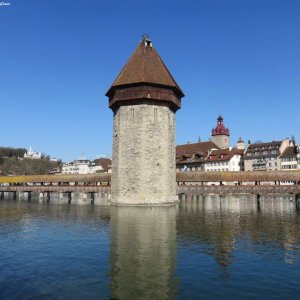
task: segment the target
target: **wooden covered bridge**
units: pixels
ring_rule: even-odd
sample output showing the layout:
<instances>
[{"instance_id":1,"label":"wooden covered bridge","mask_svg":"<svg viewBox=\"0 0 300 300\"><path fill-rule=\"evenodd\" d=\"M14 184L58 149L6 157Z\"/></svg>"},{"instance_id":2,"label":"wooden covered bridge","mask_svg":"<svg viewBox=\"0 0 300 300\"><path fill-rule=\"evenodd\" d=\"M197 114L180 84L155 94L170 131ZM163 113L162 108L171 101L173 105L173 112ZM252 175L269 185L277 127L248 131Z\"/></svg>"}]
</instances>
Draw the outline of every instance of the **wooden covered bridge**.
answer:
<instances>
[{"instance_id":1,"label":"wooden covered bridge","mask_svg":"<svg viewBox=\"0 0 300 300\"><path fill-rule=\"evenodd\" d=\"M269 194L294 194L296 198L300 196L300 171L258 171L256 172L179 172L176 174L177 186L177 194L195 195L206 194L239 194L244 193L260 195ZM23 192L27 193L30 199L32 192L37 192L44 193L49 200L52 192L63 193L67 193L70 200L73 192L77 192L90 194L92 199L96 193L110 193L110 188L111 174L107 173L102 174L80 175L41 175L19 176L0 176L0 198L4 198L4 192L13 193L15 198L19 192Z\"/></svg>"}]
</instances>

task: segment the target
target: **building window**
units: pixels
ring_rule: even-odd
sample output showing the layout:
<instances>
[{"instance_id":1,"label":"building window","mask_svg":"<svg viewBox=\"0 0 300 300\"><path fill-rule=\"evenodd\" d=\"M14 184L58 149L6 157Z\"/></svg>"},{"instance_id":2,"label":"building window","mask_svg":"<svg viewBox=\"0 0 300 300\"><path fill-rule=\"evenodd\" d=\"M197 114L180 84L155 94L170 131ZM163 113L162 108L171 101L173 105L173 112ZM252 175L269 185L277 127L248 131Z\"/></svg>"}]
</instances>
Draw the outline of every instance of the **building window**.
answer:
<instances>
[{"instance_id":1,"label":"building window","mask_svg":"<svg viewBox=\"0 0 300 300\"><path fill-rule=\"evenodd\" d=\"M157 108L154 108L154 122L157 122Z\"/></svg>"}]
</instances>

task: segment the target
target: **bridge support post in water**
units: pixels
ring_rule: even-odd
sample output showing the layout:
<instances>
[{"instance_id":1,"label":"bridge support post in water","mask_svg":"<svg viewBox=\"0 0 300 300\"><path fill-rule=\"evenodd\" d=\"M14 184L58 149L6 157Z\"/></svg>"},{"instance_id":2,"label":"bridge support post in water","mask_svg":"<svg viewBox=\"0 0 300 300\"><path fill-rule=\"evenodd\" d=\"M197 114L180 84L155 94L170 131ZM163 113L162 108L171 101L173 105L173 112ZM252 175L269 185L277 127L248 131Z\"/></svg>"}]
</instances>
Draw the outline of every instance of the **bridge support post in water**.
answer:
<instances>
[{"instance_id":1,"label":"bridge support post in water","mask_svg":"<svg viewBox=\"0 0 300 300\"><path fill-rule=\"evenodd\" d=\"M223 194L220 194L219 197L219 203L221 207L222 205L224 196L223 198Z\"/></svg>"},{"instance_id":2,"label":"bridge support post in water","mask_svg":"<svg viewBox=\"0 0 300 300\"><path fill-rule=\"evenodd\" d=\"M17 192L15 190L13 193L13 199L16 200L17 198Z\"/></svg>"},{"instance_id":3,"label":"bridge support post in water","mask_svg":"<svg viewBox=\"0 0 300 300\"><path fill-rule=\"evenodd\" d=\"M256 195L257 209L260 210L260 203L261 195L259 194Z\"/></svg>"},{"instance_id":4,"label":"bridge support post in water","mask_svg":"<svg viewBox=\"0 0 300 300\"><path fill-rule=\"evenodd\" d=\"M28 201L30 201L32 196L31 193L31 191L29 191L28 193L27 191L28 197Z\"/></svg>"},{"instance_id":5,"label":"bridge support post in water","mask_svg":"<svg viewBox=\"0 0 300 300\"><path fill-rule=\"evenodd\" d=\"M72 192L68 192L68 203L71 204L72 198Z\"/></svg>"},{"instance_id":6,"label":"bridge support post in water","mask_svg":"<svg viewBox=\"0 0 300 300\"><path fill-rule=\"evenodd\" d=\"M295 196L295 200L296 208L298 211L300 207L300 194L296 194Z\"/></svg>"},{"instance_id":7,"label":"bridge support post in water","mask_svg":"<svg viewBox=\"0 0 300 300\"><path fill-rule=\"evenodd\" d=\"M4 199L4 192L2 191L0 195L0 199Z\"/></svg>"},{"instance_id":8,"label":"bridge support post in water","mask_svg":"<svg viewBox=\"0 0 300 300\"><path fill-rule=\"evenodd\" d=\"M179 196L179 200L182 201L186 200L186 194L184 193L180 193Z\"/></svg>"},{"instance_id":9,"label":"bridge support post in water","mask_svg":"<svg viewBox=\"0 0 300 300\"><path fill-rule=\"evenodd\" d=\"M95 192L91 192L91 204L94 204L95 198Z\"/></svg>"},{"instance_id":10,"label":"bridge support post in water","mask_svg":"<svg viewBox=\"0 0 300 300\"><path fill-rule=\"evenodd\" d=\"M50 201L51 193L49 190L46 194L46 199L48 203Z\"/></svg>"}]
</instances>

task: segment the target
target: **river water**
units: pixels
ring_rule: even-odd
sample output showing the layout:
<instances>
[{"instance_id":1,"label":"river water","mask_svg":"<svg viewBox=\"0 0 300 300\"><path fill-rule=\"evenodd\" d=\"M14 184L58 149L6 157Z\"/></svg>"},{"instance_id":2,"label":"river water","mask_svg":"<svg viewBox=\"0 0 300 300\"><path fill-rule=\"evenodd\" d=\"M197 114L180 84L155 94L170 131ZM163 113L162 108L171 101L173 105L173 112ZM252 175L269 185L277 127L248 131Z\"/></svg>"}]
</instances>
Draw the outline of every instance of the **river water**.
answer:
<instances>
[{"instance_id":1,"label":"river water","mask_svg":"<svg viewBox=\"0 0 300 300\"><path fill-rule=\"evenodd\" d=\"M175 207L150 208L134 207L111 207L104 201L98 201L93 205L86 201L75 201L69 204L63 199L45 201L36 199L28 200L0 200L0 299L300 299L300 214L290 196L282 196L262 198L258 207L254 197L241 195L228 197L210 196L184 199Z\"/></svg>"}]
</instances>

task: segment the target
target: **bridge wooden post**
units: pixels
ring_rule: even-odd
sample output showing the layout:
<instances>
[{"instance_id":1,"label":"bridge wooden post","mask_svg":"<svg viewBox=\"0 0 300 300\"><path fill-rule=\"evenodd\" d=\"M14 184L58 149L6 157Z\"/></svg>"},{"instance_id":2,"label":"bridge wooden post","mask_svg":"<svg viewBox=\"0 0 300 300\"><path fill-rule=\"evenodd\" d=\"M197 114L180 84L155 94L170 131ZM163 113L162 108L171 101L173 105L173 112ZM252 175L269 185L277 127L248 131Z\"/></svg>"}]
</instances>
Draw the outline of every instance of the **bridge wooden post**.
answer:
<instances>
[{"instance_id":1,"label":"bridge wooden post","mask_svg":"<svg viewBox=\"0 0 300 300\"><path fill-rule=\"evenodd\" d=\"M4 192L2 191L0 195L0 199L4 199Z\"/></svg>"},{"instance_id":2,"label":"bridge wooden post","mask_svg":"<svg viewBox=\"0 0 300 300\"><path fill-rule=\"evenodd\" d=\"M300 207L300 194L296 194L295 196L295 200L296 208L298 211Z\"/></svg>"},{"instance_id":3,"label":"bridge wooden post","mask_svg":"<svg viewBox=\"0 0 300 300\"><path fill-rule=\"evenodd\" d=\"M16 200L17 198L17 191L14 191L13 194L13 199Z\"/></svg>"},{"instance_id":4,"label":"bridge wooden post","mask_svg":"<svg viewBox=\"0 0 300 300\"><path fill-rule=\"evenodd\" d=\"M71 204L72 198L72 192L68 192L68 204Z\"/></svg>"},{"instance_id":5,"label":"bridge wooden post","mask_svg":"<svg viewBox=\"0 0 300 300\"><path fill-rule=\"evenodd\" d=\"M31 196L31 191L29 191L27 192L28 196L28 201L31 201L32 194Z\"/></svg>"},{"instance_id":6,"label":"bridge wooden post","mask_svg":"<svg viewBox=\"0 0 300 300\"><path fill-rule=\"evenodd\" d=\"M261 195L259 194L256 195L257 209L260 210L260 203Z\"/></svg>"},{"instance_id":7,"label":"bridge wooden post","mask_svg":"<svg viewBox=\"0 0 300 300\"><path fill-rule=\"evenodd\" d=\"M93 192L91 192L91 204L94 204L95 198L95 193Z\"/></svg>"},{"instance_id":8,"label":"bridge wooden post","mask_svg":"<svg viewBox=\"0 0 300 300\"><path fill-rule=\"evenodd\" d=\"M223 194L220 193L219 196L220 205L222 205L223 199Z\"/></svg>"},{"instance_id":9,"label":"bridge wooden post","mask_svg":"<svg viewBox=\"0 0 300 300\"><path fill-rule=\"evenodd\" d=\"M50 201L51 193L50 191L47 191L47 196L46 197L48 203Z\"/></svg>"}]
</instances>

